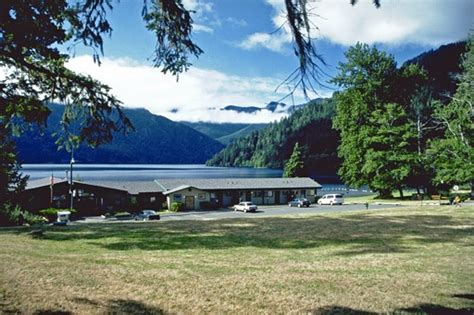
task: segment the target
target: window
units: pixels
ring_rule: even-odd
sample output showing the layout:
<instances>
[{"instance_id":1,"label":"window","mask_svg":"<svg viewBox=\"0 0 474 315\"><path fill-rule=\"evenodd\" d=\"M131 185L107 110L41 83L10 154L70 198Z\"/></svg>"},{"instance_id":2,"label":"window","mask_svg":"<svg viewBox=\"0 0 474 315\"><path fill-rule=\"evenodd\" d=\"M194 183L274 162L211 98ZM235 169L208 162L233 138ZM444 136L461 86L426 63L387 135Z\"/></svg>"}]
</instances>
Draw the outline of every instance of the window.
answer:
<instances>
[{"instance_id":1,"label":"window","mask_svg":"<svg viewBox=\"0 0 474 315\"><path fill-rule=\"evenodd\" d=\"M152 196L154 197L150 197L150 203L152 203L156 202L156 197Z\"/></svg>"},{"instance_id":2,"label":"window","mask_svg":"<svg viewBox=\"0 0 474 315\"><path fill-rule=\"evenodd\" d=\"M198 195L198 199L201 200L205 200L206 198L206 194L204 193L199 193Z\"/></svg>"},{"instance_id":3,"label":"window","mask_svg":"<svg viewBox=\"0 0 474 315\"><path fill-rule=\"evenodd\" d=\"M182 200L182 195L180 194L174 194L173 196L174 200L179 202L180 201Z\"/></svg>"},{"instance_id":4,"label":"window","mask_svg":"<svg viewBox=\"0 0 474 315\"><path fill-rule=\"evenodd\" d=\"M266 194L267 197L272 197L273 195L273 191L267 191Z\"/></svg>"}]
</instances>

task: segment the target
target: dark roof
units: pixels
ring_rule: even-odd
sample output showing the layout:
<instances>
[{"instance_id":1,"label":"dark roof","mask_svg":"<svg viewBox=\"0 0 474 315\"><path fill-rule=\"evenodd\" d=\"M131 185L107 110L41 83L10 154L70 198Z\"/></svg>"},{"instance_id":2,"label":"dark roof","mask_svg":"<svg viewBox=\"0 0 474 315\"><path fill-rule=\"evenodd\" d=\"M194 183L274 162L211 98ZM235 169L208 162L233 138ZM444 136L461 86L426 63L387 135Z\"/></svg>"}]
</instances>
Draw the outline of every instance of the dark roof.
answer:
<instances>
[{"instance_id":1,"label":"dark roof","mask_svg":"<svg viewBox=\"0 0 474 315\"><path fill-rule=\"evenodd\" d=\"M28 180L25 188L26 190L39 188L42 187L46 186L50 186L51 182L51 177L47 177L43 178L34 180ZM53 183L56 184L64 182L67 182L67 180L63 178L53 177Z\"/></svg>"},{"instance_id":2,"label":"dark roof","mask_svg":"<svg viewBox=\"0 0 474 315\"><path fill-rule=\"evenodd\" d=\"M141 182L133 181L128 182L124 181L78 181L74 180L74 183L93 186L104 188L112 189L116 190L127 191L131 194L137 194L140 192L158 192L162 191L157 184L152 181ZM46 177L40 179L28 181L27 183L26 190L49 186L51 181L51 177ZM58 178L54 177L54 184L64 183L69 181L66 179Z\"/></svg>"},{"instance_id":3,"label":"dark roof","mask_svg":"<svg viewBox=\"0 0 474 315\"><path fill-rule=\"evenodd\" d=\"M180 186L188 185L203 190L214 190L237 189L241 190L254 189L289 189L312 188L321 188L322 186L311 178L305 177L300 178L224 178L202 179L192 178L194 179L158 179L154 181L162 188L162 191L170 190Z\"/></svg>"},{"instance_id":4,"label":"dark roof","mask_svg":"<svg viewBox=\"0 0 474 315\"><path fill-rule=\"evenodd\" d=\"M193 187L203 190L224 190L271 189L286 189L321 188L322 186L311 178L305 177L300 178L223 178L201 179L191 178L193 179L158 179L154 181L89 181L85 182L81 181L73 181L76 183L126 191L131 194L164 192L182 187ZM26 189L33 189L50 185L50 176L36 180L28 181ZM65 182L68 180L54 177L54 184Z\"/></svg>"},{"instance_id":5,"label":"dark roof","mask_svg":"<svg viewBox=\"0 0 474 315\"><path fill-rule=\"evenodd\" d=\"M162 192L163 190L158 184L153 181L87 181L86 184L99 186L128 191L131 194L145 193Z\"/></svg>"}]
</instances>

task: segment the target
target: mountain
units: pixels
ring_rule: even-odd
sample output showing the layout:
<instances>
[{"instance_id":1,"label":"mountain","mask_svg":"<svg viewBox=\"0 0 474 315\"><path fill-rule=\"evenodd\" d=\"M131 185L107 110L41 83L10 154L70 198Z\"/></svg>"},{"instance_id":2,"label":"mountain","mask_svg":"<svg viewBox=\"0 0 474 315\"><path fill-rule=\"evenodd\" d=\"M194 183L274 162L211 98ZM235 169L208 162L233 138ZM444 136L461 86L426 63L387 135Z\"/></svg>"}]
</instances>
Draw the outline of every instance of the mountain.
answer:
<instances>
[{"instance_id":1,"label":"mountain","mask_svg":"<svg viewBox=\"0 0 474 315\"><path fill-rule=\"evenodd\" d=\"M184 124L191 127L196 130L226 145L233 141L235 139L244 136L253 132L264 128L268 124L255 124L233 123L222 123L200 122L181 122Z\"/></svg>"},{"instance_id":2,"label":"mountain","mask_svg":"<svg viewBox=\"0 0 474 315\"><path fill-rule=\"evenodd\" d=\"M237 166L282 168L285 160L289 158L296 142L303 146L306 156L305 165L309 173L318 173L335 174L339 164L336 152L339 141L339 136L336 130L332 130L332 118L334 114L335 105L332 99L320 99L312 101L279 122L269 124L266 128L259 131L255 131L248 135L234 141L208 161L207 165L218 166Z\"/></svg>"},{"instance_id":3,"label":"mountain","mask_svg":"<svg viewBox=\"0 0 474 315\"><path fill-rule=\"evenodd\" d=\"M288 105L284 103L273 101L269 103L264 107L252 106L246 106L228 105L220 110L227 111L234 111L238 113L251 113L249 114L257 113L263 110L267 110L273 113L286 113L290 114L299 109L305 106L307 104L292 105ZM324 100L321 98L320 98L314 100L319 101Z\"/></svg>"},{"instance_id":4,"label":"mountain","mask_svg":"<svg viewBox=\"0 0 474 315\"><path fill-rule=\"evenodd\" d=\"M242 106L232 105L228 105L221 109L221 110L228 111L234 111L240 113L253 113L261 111L263 108L258 107L254 106L246 106L248 107Z\"/></svg>"},{"instance_id":5,"label":"mountain","mask_svg":"<svg viewBox=\"0 0 474 315\"><path fill-rule=\"evenodd\" d=\"M175 164L198 164L203 163L224 147L221 143L183 124L172 121L164 117L155 115L144 109L124 109L124 113L132 122L136 130L127 135L115 134L113 141L94 149L82 145L75 153L75 159L81 163L136 163ZM57 151L56 138L53 134L57 131L64 106L58 105L49 105L52 112L48 119L47 128L42 136L37 128L23 134L16 141L20 159L23 163L68 163L70 159L70 154L63 150Z\"/></svg>"},{"instance_id":6,"label":"mountain","mask_svg":"<svg viewBox=\"0 0 474 315\"><path fill-rule=\"evenodd\" d=\"M266 128L235 140L207 162L208 165L219 166L237 166L281 168L292 153L293 147L297 141L304 148L306 155L305 163L306 173L310 175L319 174L336 174L340 163L337 153L337 147L339 143L339 135L337 131L332 129L332 119L335 109L335 105L332 99L318 99L305 104L292 107L283 106L272 102L267 105L268 110L274 111L278 108L282 108L292 114L278 123L269 124ZM457 76L460 72L460 62L465 49L466 43L462 42L442 46L438 49L429 51L405 62L402 67L411 64L419 64L427 71L434 98L439 99L445 98L447 94L453 94L456 89Z\"/></svg>"},{"instance_id":7,"label":"mountain","mask_svg":"<svg viewBox=\"0 0 474 315\"><path fill-rule=\"evenodd\" d=\"M457 87L457 76L461 71L461 64L462 56L466 50L466 43L464 40L463 42L453 43L441 46L437 49L428 51L417 56L405 62L401 67L411 64L417 64L424 68L427 72L434 95L434 98L444 100L447 95L453 95Z\"/></svg>"}]
</instances>

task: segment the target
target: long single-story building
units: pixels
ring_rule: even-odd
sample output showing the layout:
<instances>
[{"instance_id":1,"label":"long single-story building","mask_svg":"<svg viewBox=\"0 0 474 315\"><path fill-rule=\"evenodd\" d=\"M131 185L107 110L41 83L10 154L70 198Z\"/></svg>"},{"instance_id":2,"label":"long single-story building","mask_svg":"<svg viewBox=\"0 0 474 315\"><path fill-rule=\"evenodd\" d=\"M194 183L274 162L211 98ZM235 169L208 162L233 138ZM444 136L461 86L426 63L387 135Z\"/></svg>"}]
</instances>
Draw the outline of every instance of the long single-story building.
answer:
<instances>
[{"instance_id":1,"label":"long single-story building","mask_svg":"<svg viewBox=\"0 0 474 315\"><path fill-rule=\"evenodd\" d=\"M136 211L146 209L162 209L166 202L169 209L173 203L178 202L183 204L185 209L190 210L228 207L241 201L250 201L258 205L284 204L296 197L305 197L314 203L317 190L322 186L310 178L216 178L212 179L159 179L152 181L73 181L73 206L81 215L98 215L113 211ZM22 205L33 212L50 207L61 208L69 208L71 199L70 182L65 179L48 177L41 179L29 181L21 197Z\"/></svg>"},{"instance_id":2,"label":"long single-story building","mask_svg":"<svg viewBox=\"0 0 474 315\"><path fill-rule=\"evenodd\" d=\"M180 202L184 204L185 209L200 209L209 204L218 207L227 207L242 201L250 201L258 205L263 205L284 204L296 197L304 197L315 203L316 190L322 186L311 178L306 177L304 178L225 178L203 179L166 179L154 180L163 189L163 193L166 197L169 209L174 202Z\"/></svg>"}]
</instances>

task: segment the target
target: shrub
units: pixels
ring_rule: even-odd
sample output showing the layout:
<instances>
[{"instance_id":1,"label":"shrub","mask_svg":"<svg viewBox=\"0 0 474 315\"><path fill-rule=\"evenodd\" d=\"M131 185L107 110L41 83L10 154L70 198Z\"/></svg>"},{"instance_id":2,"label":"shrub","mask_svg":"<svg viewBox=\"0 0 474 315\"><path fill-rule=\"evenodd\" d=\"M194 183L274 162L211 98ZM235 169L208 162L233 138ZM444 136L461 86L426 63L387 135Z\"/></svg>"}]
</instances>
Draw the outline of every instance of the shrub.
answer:
<instances>
[{"instance_id":1,"label":"shrub","mask_svg":"<svg viewBox=\"0 0 474 315\"><path fill-rule=\"evenodd\" d=\"M470 199L470 193L451 193L450 195L450 199L454 200L454 199L458 194L460 198L462 202L463 202Z\"/></svg>"},{"instance_id":2,"label":"shrub","mask_svg":"<svg viewBox=\"0 0 474 315\"><path fill-rule=\"evenodd\" d=\"M24 218L21 207L9 203L5 203L0 209L0 225L2 226L6 226L21 225Z\"/></svg>"},{"instance_id":3,"label":"shrub","mask_svg":"<svg viewBox=\"0 0 474 315\"><path fill-rule=\"evenodd\" d=\"M57 213L61 211L68 211L72 213L70 214L76 213L76 210L74 209L63 209L49 208L45 208L47 209L40 210L39 213L43 216L47 218L49 222L53 222L57 220Z\"/></svg>"},{"instance_id":4,"label":"shrub","mask_svg":"<svg viewBox=\"0 0 474 315\"><path fill-rule=\"evenodd\" d=\"M180 202L175 202L171 204L171 209L169 209L173 212L178 212L184 210L184 204Z\"/></svg>"},{"instance_id":5,"label":"shrub","mask_svg":"<svg viewBox=\"0 0 474 315\"><path fill-rule=\"evenodd\" d=\"M17 205L8 204L3 205L0 209L0 226L8 226L28 224L31 225L43 223L45 222L43 217L33 214L23 209Z\"/></svg>"}]
</instances>

